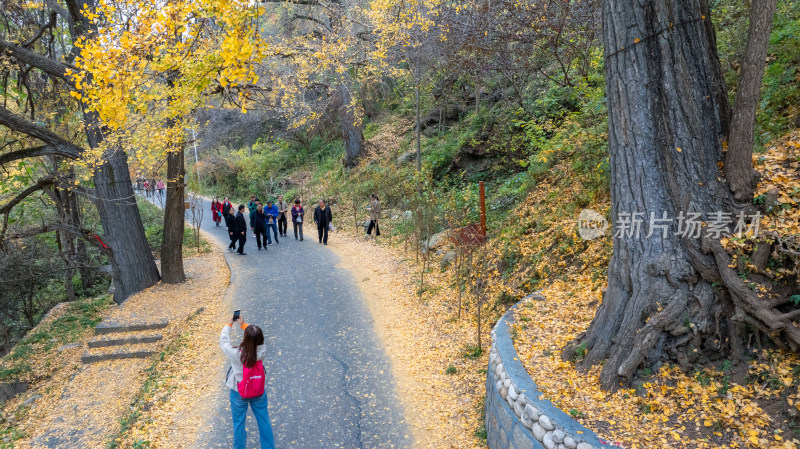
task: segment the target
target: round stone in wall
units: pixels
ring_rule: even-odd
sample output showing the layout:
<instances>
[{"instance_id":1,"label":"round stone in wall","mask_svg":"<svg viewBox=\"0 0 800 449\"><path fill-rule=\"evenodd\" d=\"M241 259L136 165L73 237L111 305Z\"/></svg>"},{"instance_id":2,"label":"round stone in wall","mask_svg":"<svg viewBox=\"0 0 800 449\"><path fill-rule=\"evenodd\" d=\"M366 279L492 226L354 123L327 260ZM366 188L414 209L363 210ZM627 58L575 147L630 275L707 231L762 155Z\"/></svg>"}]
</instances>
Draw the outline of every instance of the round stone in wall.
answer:
<instances>
[{"instance_id":1,"label":"round stone in wall","mask_svg":"<svg viewBox=\"0 0 800 449\"><path fill-rule=\"evenodd\" d=\"M539 424L545 429L549 431L554 430L555 427L550 418L545 415L541 415L539 418Z\"/></svg>"},{"instance_id":2,"label":"round stone in wall","mask_svg":"<svg viewBox=\"0 0 800 449\"><path fill-rule=\"evenodd\" d=\"M538 441L542 441L543 438L546 433L546 430L538 423L534 423L531 429L533 435Z\"/></svg>"},{"instance_id":3,"label":"round stone in wall","mask_svg":"<svg viewBox=\"0 0 800 449\"><path fill-rule=\"evenodd\" d=\"M539 418L540 415L538 410L532 405L530 404L526 404L524 414L531 420L535 422L538 422Z\"/></svg>"},{"instance_id":4,"label":"round stone in wall","mask_svg":"<svg viewBox=\"0 0 800 449\"><path fill-rule=\"evenodd\" d=\"M553 439L553 432L547 432L544 436L542 442L546 449L557 449L557 444Z\"/></svg>"}]
</instances>

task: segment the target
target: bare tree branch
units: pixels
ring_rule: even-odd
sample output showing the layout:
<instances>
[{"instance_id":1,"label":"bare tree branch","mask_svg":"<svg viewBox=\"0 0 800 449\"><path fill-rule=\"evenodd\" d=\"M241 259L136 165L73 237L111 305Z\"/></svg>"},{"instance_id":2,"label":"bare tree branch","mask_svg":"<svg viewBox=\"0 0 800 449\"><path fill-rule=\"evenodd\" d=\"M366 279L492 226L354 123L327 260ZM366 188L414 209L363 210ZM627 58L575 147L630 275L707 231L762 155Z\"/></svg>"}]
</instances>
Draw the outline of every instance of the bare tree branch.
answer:
<instances>
[{"instance_id":1,"label":"bare tree branch","mask_svg":"<svg viewBox=\"0 0 800 449\"><path fill-rule=\"evenodd\" d=\"M35 184L29 187L21 192L10 201L1 207L0 208L0 214L5 214L9 212L14 207L22 201L27 197L37 191L41 190L45 187L51 185L55 183L55 178L51 177L47 177L41 179Z\"/></svg>"},{"instance_id":2,"label":"bare tree branch","mask_svg":"<svg viewBox=\"0 0 800 449\"><path fill-rule=\"evenodd\" d=\"M46 154L55 154L72 159L76 159L80 157L85 150L81 147L65 139L49 130L13 113L4 107L0 107L0 123L10 129L38 139L46 143L52 152ZM1 162L3 157L0 157Z\"/></svg>"},{"instance_id":3,"label":"bare tree branch","mask_svg":"<svg viewBox=\"0 0 800 449\"><path fill-rule=\"evenodd\" d=\"M71 79L67 76L66 71L69 67L67 64L61 63L52 59L4 40L0 39L0 54L9 56L24 64L32 66L54 77L61 79L71 86L74 85Z\"/></svg>"}]
</instances>

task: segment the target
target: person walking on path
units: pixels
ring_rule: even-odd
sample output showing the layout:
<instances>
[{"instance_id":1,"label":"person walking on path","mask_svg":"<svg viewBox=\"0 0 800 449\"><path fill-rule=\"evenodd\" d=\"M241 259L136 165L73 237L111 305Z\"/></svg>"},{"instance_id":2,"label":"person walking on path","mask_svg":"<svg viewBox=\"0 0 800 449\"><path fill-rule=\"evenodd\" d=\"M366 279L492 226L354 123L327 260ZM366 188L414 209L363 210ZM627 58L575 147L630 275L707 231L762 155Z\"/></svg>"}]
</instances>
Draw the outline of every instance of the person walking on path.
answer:
<instances>
[{"instance_id":1,"label":"person walking on path","mask_svg":"<svg viewBox=\"0 0 800 449\"><path fill-rule=\"evenodd\" d=\"M267 249L267 234L266 216L264 212L262 203L258 203L256 209L250 213L250 226L255 235L258 248L258 250L262 250L262 239L264 249Z\"/></svg>"},{"instance_id":2,"label":"person walking on path","mask_svg":"<svg viewBox=\"0 0 800 449\"><path fill-rule=\"evenodd\" d=\"M150 198L156 199L155 198L156 183L155 179L151 179L149 183L149 186Z\"/></svg>"},{"instance_id":3,"label":"person walking on path","mask_svg":"<svg viewBox=\"0 0 800 449\"><path fill-rule=\"evenodd\" d=\"M283 196L279 194L278 198L277 207L279 212L278 223L278 230L281 237L286 237L288 223L286 214L289 210L289 204L285 202Z\"/></svg>"},{"instance_id":4,"label":"person walking on path","mask_svg":"<svg viewBox=\"0 0 800 449\"><path fill-rule=\"evenodd\" d=\"M246 242L247 227L247 223L244 215L245 205L239 205L235 220L236 232L238 236L239 245L237 251L239 255L247 255L244 251L244 246Z\"/></svg>"},{"instance_id":5,"label":"person walking on path","mask_svg":"<svg viewBox=\"0 0 800 449\"><path fill-rule=\"evenodd\" d=\"M255 195L251 195L249 203L247 205L249 212L251 212L255 211L259 202L259 200Z\"/></svg>"},{"instance_id":6,"label":"person walking on path","mask_svg":"<svg viewBox=\"0 0 800 449\"><path fill-rule=\"evenodd\" d=\"M215 198L212 201L211 205L212 217L217 227L219 228L222 217L222 205L215 196Z\"/></svg>"},{"instance_id":7,"label":"person walking on path","mask_svg":"<svg viewBox=\"0 0 800 449\"><path fill-rule=\"evenodd\" d=\"M276 244L279 243L278 234L277 221L279 214L279 210L277 206L273 204L272 200L267 200L267 206L264 210L267 217L267 233L268 244L273 244L270 235L270 229L272 229Z\"/></svg>"},{"instance_id":8,"label":"person walking on path","mask_svg":"<svg viewBox=\"0 0 800 449\"><path fill-rule=\"evenodd\" d=\"M319 239L319 243L327 245L329 228L332 223L332 214L329 207L328 208L324 200L320 200L319 203L314 212L314 220L317 226Z\"/></svg>"},{"instance_id":9,"label":"person walking on path","mask_svg":"<svg viewBox=\"0 0 800 449\"><path fill-rule=\"evenodd\" d=\"M226 216L230 214L231 209L233 209L233 205L232 204L229 200L227 196L225 196L222 205L222 210L223 216Z\"/></svg>"},{"instance_id":10,"label":"person walking on path","mask_svg":"<svg viewBox=\"0 0 800 449\"><path fill-rule=\"evenodd\" d=\"M149 181L145 180L143 185L146 197L149 198L150 198L150 191L149 187L150 187Z\"/></svg>"},{"instance_id":11,"label":"person walking on path","mask_svg":"<svg viewBox=\"0 0 800 449\"><path fill-rule=\"evenodd\" d=\"M268 399L265 391L261 395L251 398L243 398L241 393L240 382L244 382L245 368L257 372L260 368L263 372L263 362L266 356L266 348L262 331L258 326L246 324L240 316L236 321L231 320L228 324L224 325L220 335L220 348L231 364L226 376L225 384L230 391L229 393L234 434L233 439L233 449L246 449L247 433L245 429L245 423L248 406L250 407L258 425L261 449L274 449L274 439L268 411ZM244 337L242 343L236 347L231 344L230 332L234 323L238 324L244 331ZM265 376L261 375L262 382L266 381ZM265 390L261 384L255 388L260 387ZM249 378L258 381L255 377Z\"/></svg>"},{"instance_id":12,"label":"person walking on path","mask_svg":"<svg viewBox=\"0 0 800 449\"><path fill-rule=\"evenodd\" d=\"M370 221L366 235L371 237L372 229L374 228L376 232L375 236L377 237L380 236L380 232L378 224L378 221L381 217L381 205L379 199L377 195L373 193L370 198L371 200L368 209L370 213Z\"/></svg>"},{"instance_id":13,"label":"person walking on path","mask_svg":"<svg viewBox=\"0 0 800 449\"><path fill-rule=\"evenodd\" d=\"M235 249L236 243L239 239L239 235L236 231L236 216L232 207L228 209L228 213L224 215L226 223L226 228L228 232L230 240L229 251L234 251Z\"/></svg>"},{"instance_id":14,"label":"person walking on path","mask_svg":"<svg viewBox=\"0 0 800 449\"><path fill-rule=\"evenodd\" d=\"M304 210L299 199L294 200L294 205L291 209L291 213L295 238L298 241L298 230L299 232L299 240L303 242L303 230Z\"/></svg>"},{"instance_id":15,"label":"person walking on path","mask_svg":"<svg viewBox=\"0 0 800 449\"><path fill-rule=\"evenodd\" d=\"M159 198L163 198L164 194L165 186L164 182L160 180L157 184L157 188L159 193Z\"/></svg>"}]
</instances>

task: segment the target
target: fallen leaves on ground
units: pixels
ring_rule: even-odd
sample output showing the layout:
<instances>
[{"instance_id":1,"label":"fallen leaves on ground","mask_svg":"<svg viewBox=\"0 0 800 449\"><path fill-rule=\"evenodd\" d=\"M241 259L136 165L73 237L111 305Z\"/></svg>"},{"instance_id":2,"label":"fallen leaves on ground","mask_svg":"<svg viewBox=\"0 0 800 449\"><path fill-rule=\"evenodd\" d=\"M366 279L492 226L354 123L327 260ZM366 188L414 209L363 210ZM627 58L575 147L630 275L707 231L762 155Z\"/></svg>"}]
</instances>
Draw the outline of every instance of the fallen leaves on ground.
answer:
<instances>
[{"instance_id":1,"label":"fallen leaves on ground","mask_svg":"<svg viewBox=\"0 0 800 449\"><path fill-rule=\"evenodd\" d=\"M72 447L97 448L106 447L107 440L120 429L120 420L129 412L146 376L145 369L151 364L150 360L121 360L82 365L79 358L85 349L85 343L93 334L89 328L79 340L82 345L57 353L51 352L45 355L56 368L50 377L34 384L33 391L43 397L34 403L21 421L16 423L17 430L25 434L18 447L45 447L48 438L59 438ZM198 326L205 326L214 314L214 309L228 284L230 274L222 254L210 253L185 260L186 283L173 285L159 284L133 296L121 306L112 306L104 318L122 322L152 322L164 318L171 319L168 328L158 331L165 337L157 347L161 350L186 331L185 319L202 307L206 309L195 319ZM159 412L158 405L165 401L158 401L149 411L155 419L149 425L156 429L170 429L161 419L173 415ZM155 447L167 447L163 443L169 440L169 430L160 433L151 441ZM6 403L5 411L16 410L26 398L22 396ZM194 342L188 342L191 355L216 354L216 352L193 347ZM132 447L132 440L124 433L117 447ZM187 418L178 428L198 421ZM197 402L197 397L183 403L184 407ZM186 416L190 417L195 411L190 410ZM203 398L203 391L196 392Z\"/></svg>"},{"instance_id":2,"label":"fallen leaves on ground","mask_svg":"<svg viewBox=\"0 0 800 449\"><path fill-rule=\"evenodd\" d=\"M435 287L421 299L415 294L417 289L415 267L411 262L404 260L402 251L337 232L331 239L329 247L341 258L340 267L350 270L361 289L375 323L375 328L392 362L392 371L404 409L405 415L414 435L415 447L464 449L485 447L475 433L484 426L481 414L484 396L485 370L488 358L484 355L473 359L464 356L464 347L475 342L475 323L466 313L456 321L452 298L453 291L447 287L450 281L448 273L430 273L426 282ZM489 346L488 335L491 325L484 325L483 343ZM455 374L446 374L448 366L455 367Z\"/></svg>"},{"instance_id":3,"label":"fallen leaves on ground","mask_svg":"<svg viewBox=\"0 0 800 449\"><path fill-rule=\"evenodd\" d=\"M571 194L567 192L564 200L548 196L552 186L545 184L534 191L529 199L530 210L517 213L522 226L535 219L534 231L519 244L523 249L522 253L533 261L528 271L554 274L542 293L547 300L526 300L518 310L512 332L520 359L547 399L605 438L622 442L626 448L658 449L677 448L754 448L787 449L800 447L800 440L783 419L782 411L789 409L789 416L800 416L799 392L800 356L778 350L754 352L745 384L732 383L730 371L723 366L698 367L694 372L686 373L674 366L665 365L656 373L640 372L638 376L649 378L636 388L607 392L600 389L599 374L602 366L595 366L584 372L576 369L575 360L562 360L562 353L566 344L588 328L602 300L603 283L598 282L597 267L601 268L604 276L610 252L610 242L607 238L576 244L574 222L558 222L559 213L547 213L566 206ZM777 212L764 218L761 223L761 230L797 239L800 211L797 202L800 191L797 172L800 132L793 132L764 155L755 155L754 160L763 177L756 194L760 196L773 189L777 190ZM598 210L607 210L608 200L591 205Z\"/></svg>"}]
</instances>

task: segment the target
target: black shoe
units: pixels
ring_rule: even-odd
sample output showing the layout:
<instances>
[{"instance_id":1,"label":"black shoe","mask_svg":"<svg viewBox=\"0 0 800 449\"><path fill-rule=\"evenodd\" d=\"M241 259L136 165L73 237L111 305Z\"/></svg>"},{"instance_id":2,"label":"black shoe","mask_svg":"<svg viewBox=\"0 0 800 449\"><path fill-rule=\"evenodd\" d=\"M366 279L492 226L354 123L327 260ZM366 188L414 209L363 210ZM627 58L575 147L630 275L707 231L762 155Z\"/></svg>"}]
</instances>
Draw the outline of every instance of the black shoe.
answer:
<instances>
[{"instance_id":1,"label":"black shoe","mask_svg":"<svg viewBox=\"0 0 800 449\"><path fill-rule=\"evenodd\" d=\"M300 238L300 241L303 241L303 238Z\"/></svg>"},{"instance_id":2,"label":"black shoe","mask_svg":"<svg viewBox=\"0 0 800 449\"><path fill-rule=\"evenodd\" d=\"M248 253L240 252L237 254L244 256L248 255L246 254Z\"/></svg>"},{"instance_id":3,"label":"black shoe","mask_svg":"<svg viewBox=\"0 0 800 449\"><path fill-rule=\"evenodd\" d=\"M327 242L325 242L324 245L327 246Z\"/></svg>"},{"instance_id":4,"label":"black shoe","mask_svg":"<svg viewBox=\"0 0 800 449\"><path fill-rule=\"evenodd\" d=\"M259 252L262 248L260 247L258 247Z\"/></svg>"},{"instance_id":5,"label":"black shoe","mask_svg":"<svg viewBox=\"0 0 800 449\"><path fill-rule=\"evenodd\" d=\"M279 242L277 238L276 239L275 243L278 244L279 244Z\"/></svg>"}]
</instances>

